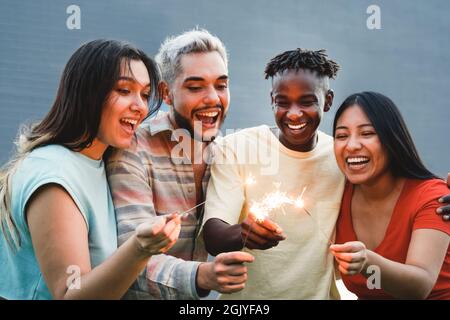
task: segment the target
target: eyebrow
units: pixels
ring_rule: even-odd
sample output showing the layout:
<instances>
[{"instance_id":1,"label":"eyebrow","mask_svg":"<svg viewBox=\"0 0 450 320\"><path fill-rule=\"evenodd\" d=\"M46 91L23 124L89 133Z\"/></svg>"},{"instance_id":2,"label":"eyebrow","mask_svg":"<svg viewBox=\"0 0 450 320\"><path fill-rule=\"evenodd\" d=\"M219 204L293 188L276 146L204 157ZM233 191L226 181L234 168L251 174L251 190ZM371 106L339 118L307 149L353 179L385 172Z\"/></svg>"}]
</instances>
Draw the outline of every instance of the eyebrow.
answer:
<instances>
[{"instance_id":1,"label":"eyebrow","mask_svg":"<svg viewBox=\"0 0 450 320\"><path fill-rule=\"evenodd\" d=\"M118 81L124 80L122 81L127 81L135 83L139 83L140 84L136 79L131 77L125 76L120 76L118 79ZM150 83L148 83L143 87L149 87L150 85Z\"/></svg>"},{"instance_id":2,"label":"eyebrow","mask_svg":"<svg viewBox=\"0 0 450 320\"><path fill-rule=\"evenodd\" d=\"M186 77L188 78L184 79L184 82L193 81L205 81L205 79L201 77L196 76L192 76L190 77ZM229 77L227 75L223 75L219 77L218 76L217 80L228 80Z\"/></svg>"},{"instance_id":3,"label":"eyebrow","mask_svg":"<svg viewBox=\"0 0 450 320\"><path fill-rule=\"evenodd\" d=\"M373 127L373 125L368 123L369 124L362 124L357 127L360 128L368 126ZM342 129L348 129L348 127L344 126L337 126L335 130Z\"/></svg>"}]
</instances>

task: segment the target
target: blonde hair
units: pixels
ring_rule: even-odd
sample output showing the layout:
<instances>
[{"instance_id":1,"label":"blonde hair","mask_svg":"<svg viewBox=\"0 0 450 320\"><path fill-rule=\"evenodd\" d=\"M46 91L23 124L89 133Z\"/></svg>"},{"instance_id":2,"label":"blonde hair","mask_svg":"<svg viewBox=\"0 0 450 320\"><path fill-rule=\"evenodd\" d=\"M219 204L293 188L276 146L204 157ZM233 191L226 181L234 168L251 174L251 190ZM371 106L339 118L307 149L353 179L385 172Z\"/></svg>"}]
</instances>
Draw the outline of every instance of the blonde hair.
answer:
<instances>
[{"instance_id":1,"label":"blonde hair","mask_svg":"<svg viewBox=\"0 0 450 320\"><path fill-rule=\"evenodd\" d=\"M181 57L186 54L195 53L218 52L223 60L226 67L228 67L228 61L227 52L225 46L219 38L213 35L204 29L195 28L191 30L174 37L169 37L163 42L155 59L161 69L163 80L172 85L176 78L181 73Z\"/></svg>"}]
</instances>

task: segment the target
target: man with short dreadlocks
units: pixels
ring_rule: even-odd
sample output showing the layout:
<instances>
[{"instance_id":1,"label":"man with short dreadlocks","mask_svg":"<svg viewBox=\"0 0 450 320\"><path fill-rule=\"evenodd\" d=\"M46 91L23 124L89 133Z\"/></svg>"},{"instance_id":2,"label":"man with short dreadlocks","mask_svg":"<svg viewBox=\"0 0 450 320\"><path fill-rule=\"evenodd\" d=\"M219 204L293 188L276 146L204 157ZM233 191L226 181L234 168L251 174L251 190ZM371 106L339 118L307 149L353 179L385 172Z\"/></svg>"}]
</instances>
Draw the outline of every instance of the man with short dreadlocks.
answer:
<instances>
[{"instance_id":1,"label":"man with short dreadlocks","mask_svg":"<svg viewBox=\"0 0 450 320\"><path fill-rule=\"evenodd\" d=\"M265 72L266 79L270 78L272 83L271 101L277 127L263 125L243 130L227 136L219 141L208 187L203 230L203 236L208 252L213 255L223 252L242 249L254 255L255 261L248 268L248 279L244 290L231 294L222 295L221 299L339 299L339 294L335 285L333 258L329 253L329 244L333 241L335 224L338 216L345 179L337 167L333 152L333 138L318 129L323 113L330 109L334 95L329 86L329 80L334 78L339 68L338 64L328 58L324 50L314 51L298 49L279 54L267 64Z\"/></svg>"}]
</instances>

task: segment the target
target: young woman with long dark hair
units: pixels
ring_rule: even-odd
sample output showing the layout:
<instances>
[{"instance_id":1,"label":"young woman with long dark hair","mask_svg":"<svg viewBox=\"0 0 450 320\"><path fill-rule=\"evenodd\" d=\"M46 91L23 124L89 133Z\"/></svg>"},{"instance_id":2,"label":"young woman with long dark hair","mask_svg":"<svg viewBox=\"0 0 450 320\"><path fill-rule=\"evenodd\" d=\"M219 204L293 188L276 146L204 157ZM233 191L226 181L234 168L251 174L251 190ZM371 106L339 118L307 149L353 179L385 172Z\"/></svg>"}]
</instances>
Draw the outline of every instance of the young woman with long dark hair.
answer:
<instances>
[{"instance_id":1,"label":"young woman with long dark hair","mask_svg":"<svg viewBox=\"0 0 450 320\"><path fill-rule=\"evenodd\" d=\"M417 299L450 299L450 223L443 221L435 210L441 205L437 200L444 194L449 193L446 184L427 169L421 161L404 121L397 107L388 97L376 92L362 92L348 97L337 111L333 126L335 155L340 168L347 178L340 214L337 224L336 244L330 248L336 259L345 285L361 299L386 299L390 298Z\"/></svg>"},{"instance_id":2,"label":"young woman with long dark hair","mask_svg":"<svg viewBox=\"0 0 450 320\"><path fill-rule=\"evenodd\" d=\"M162 218L153 224L142 223L125 244L117 250L117 235L114 209L104 169L103 156L109 147L122 148L128 147L136 129L146 116L159 109L161 99L158 88L159 72L154 62L140 50L127 43L113 40L94 40L82 46L72 55L63 72L55 101L50 111L42 121L29 127L19 135L17 153L3 169L0 178L0 211L2 235L0 235L0 295L7 299L116 299L122 296L144 268L151 255L165 252L176 242L180 228L179 217Z\"/></svg>"}]
</instances>

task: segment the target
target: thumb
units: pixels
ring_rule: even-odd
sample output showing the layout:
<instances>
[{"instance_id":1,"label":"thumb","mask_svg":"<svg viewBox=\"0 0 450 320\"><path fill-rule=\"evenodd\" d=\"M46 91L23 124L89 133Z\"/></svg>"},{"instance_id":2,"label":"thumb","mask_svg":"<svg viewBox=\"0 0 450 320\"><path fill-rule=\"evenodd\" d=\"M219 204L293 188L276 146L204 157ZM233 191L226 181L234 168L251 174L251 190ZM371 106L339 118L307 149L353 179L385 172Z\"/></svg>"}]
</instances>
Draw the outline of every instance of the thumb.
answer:
<instances>
[{"instance_id":1,"label":"thumb","mask_svg":"<svg viewBox=\"0 0 450 320\"><path fill-rule=\"evenodd\" d=\"M151 219L154 221L151 221L145 222L139 225L136 229L136 234L139 236L146 237L158 234L164 227L166 223L166 219L163 217L159 216L155 219Z\"/></svg>"}]
</instances>

